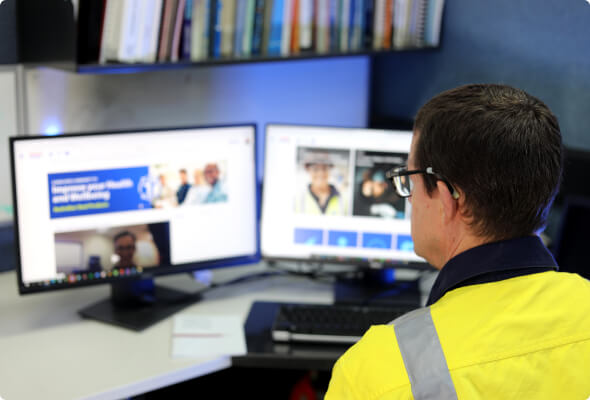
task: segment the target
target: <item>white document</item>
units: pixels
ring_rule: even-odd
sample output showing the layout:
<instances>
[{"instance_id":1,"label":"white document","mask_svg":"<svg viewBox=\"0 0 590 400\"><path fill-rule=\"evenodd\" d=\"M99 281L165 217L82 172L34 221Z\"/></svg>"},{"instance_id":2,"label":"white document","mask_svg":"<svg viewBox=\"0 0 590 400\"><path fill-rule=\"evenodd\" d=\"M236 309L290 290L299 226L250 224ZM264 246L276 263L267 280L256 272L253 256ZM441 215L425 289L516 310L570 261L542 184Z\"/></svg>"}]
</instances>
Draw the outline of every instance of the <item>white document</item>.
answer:
<instances>
[{"instance_id":1,"label":"white document","mask_svg":"<svg viewBox=\"0 0 590 400\"><path fill-rule=\"evenodd\" d=\"M181 314L174 317L172 339L172 358L218 356L223 355L243 355L247 353L243 324L240 316L221 316L186 314Z\"/></svg>"}]
</instances>

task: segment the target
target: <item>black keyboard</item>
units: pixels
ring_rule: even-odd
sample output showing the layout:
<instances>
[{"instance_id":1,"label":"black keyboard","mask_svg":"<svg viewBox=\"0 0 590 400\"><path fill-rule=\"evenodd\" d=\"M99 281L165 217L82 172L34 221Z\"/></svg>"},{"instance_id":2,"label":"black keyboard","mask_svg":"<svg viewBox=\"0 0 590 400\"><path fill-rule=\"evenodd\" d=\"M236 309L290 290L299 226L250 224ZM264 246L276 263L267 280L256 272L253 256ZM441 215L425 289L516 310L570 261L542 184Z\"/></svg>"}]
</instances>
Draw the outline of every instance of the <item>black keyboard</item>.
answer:
<instances>
[{"instance_id":1,"label":"black keyboard","mask_svg":"<svg viewBox=\"0 0 590 400\"><path fill-rule=\"evenodd\" d=\"M386 324L398 317L416 308L415 306L406 305L393 307L334 305L302 304L282 304L279 308L272 327L272 339L279 342L306 342L345 343L349 344L357 342L371 325Z\"/></svg>"}]
</instances>

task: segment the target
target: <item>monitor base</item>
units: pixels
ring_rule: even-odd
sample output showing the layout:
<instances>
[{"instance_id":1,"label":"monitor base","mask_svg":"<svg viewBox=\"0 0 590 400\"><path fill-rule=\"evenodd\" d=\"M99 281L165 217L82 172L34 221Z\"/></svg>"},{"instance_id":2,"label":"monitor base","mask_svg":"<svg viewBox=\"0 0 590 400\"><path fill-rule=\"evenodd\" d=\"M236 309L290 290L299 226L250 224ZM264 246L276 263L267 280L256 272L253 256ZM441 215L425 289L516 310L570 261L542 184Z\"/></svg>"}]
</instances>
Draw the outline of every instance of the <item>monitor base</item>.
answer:
<instances>
[{"instance_id":1,"label":"monitor base","mask_svg":"<svg viewBox=\"0 0 590 400\"><path fill-rule=\"evenodd\" d=\"M337 279L334 284L334 300L335 304L349 305L374 305L387 307L404 306L412 306L419 307L421 302L421 294L419 288L419 280L394 280L392 275L392 270L384 269L379 270L367 270L363 271L362 276L355 278L345 278Z\"/></svg>"},{"instance_id":2,"label":"monitor base","mask_svg":"<svg viewBox=\"0 0 590 400\"><path fill-rule=\"evenodd\" d=\"M201 295L197 293L188 293L168 288L153 285L153 280L147 280L147 288L139 295L130 292L128 288L137 288L138 284L145 289L146 280L127 283L123 286L118 283L112 285L112 297L106 299L80 310L79 314L84 317L115 325L135 331L140 331L166 318L201 299ZM127 295L122 295L125 291Z\"/></svg>"}]
</instances>

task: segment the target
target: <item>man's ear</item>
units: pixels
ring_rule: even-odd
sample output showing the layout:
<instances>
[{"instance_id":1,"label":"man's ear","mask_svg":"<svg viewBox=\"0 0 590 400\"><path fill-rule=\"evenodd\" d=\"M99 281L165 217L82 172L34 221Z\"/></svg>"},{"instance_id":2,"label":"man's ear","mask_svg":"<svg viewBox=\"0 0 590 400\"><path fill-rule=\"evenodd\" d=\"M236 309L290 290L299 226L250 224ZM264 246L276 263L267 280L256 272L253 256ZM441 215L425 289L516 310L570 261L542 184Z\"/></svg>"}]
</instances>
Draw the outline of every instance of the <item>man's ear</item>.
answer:
<instances>
[{"instance_id":1,"label":"man's ear","mask_svg":"<svg viewBox=\"0 0 590 400\"><path fill-rule=\"evenodd\" d=\"M443 222L447 223L453 220L457 215L459 211L459 205L457 200L453 198L452 194L448 187L444 182L439 180L437 183L437 189L439 193L439 200L443 213Z\"/></svg>"}]
</instances>

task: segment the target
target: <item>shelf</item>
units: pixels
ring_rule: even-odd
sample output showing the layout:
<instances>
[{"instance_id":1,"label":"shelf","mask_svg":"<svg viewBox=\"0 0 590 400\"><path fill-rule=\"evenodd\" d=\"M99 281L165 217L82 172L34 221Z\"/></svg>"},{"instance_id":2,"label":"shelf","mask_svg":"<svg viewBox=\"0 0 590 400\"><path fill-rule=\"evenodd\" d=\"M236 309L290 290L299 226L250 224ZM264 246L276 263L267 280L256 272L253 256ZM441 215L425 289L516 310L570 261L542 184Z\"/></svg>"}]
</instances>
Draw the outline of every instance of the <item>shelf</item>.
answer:
<instances>
[{"instance_id":1,"label":"shelf","mask_svg":"<svg viewBox=\"0 0 590 400\"><path fill-rule=\"evenodd\" d=\"M53 68L80 74L119 74L145 72L161 70L229 65L240 65L253 63L279 62L364 56L377 56L418 51L426 51L437 49L437 47L423 47L381 50L365 50L342 53L322 53L304 52L287 56L255 56L244 58L219 58L207 59L197 62L187 61L151 63L147 64L137 63L109 63L105 64L91 63L86 63L77 48L84 41L77 36L76 24L81 22L74 20L72 3L68 0L19 0L17 12L19 25L19 62L29 66Z\"/></svg>"},{"instance_id":2,"label":"shelf","mask_svg":"<svg viewBox=\"0 0 590 400\"><path fill-rule=\"evenodd\" d=\"M432 47L423 47L419 48L398 50L364 51L341 53L326 53L322 54L310 53L303 53L295 55L283 56L260 56L244 58L227 58L209 59L196 62L187 61L151 63L147 64L135 63L80 64L58 62L36 63L31 63L34 65L58 69L81 74L120 74L192 68L218 66L239 65L273 62L285 62L307 60L329 59L340 58L364 56L373 56L420 51L435 50L438 48Z\"/></svg>"}]
</instances>

